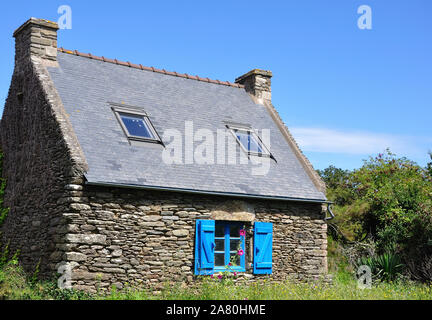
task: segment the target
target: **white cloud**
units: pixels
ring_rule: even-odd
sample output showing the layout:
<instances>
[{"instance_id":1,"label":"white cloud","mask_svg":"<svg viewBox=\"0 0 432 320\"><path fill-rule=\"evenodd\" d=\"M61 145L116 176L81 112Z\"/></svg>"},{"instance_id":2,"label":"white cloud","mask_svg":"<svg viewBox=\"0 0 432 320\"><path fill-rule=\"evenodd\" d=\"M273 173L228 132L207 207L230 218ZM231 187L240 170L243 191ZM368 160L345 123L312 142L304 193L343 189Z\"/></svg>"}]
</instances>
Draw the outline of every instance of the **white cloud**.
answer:
<instances>
[{"instance_id":1,"label":"white cloud","mask_svg":"<svg viewBox=\"0 0 432 320\"><path fill-rule=\"evenodd\" d=\"M304 151L349 154L365 154L372 155L382 152L389 147L391 151L397 154L417 153L421 150L416 146L414 137L392 135L379 133L367 132L352 132L321 128L293 127L290 130L300 147Z\"/></svg>"}]
</instances>

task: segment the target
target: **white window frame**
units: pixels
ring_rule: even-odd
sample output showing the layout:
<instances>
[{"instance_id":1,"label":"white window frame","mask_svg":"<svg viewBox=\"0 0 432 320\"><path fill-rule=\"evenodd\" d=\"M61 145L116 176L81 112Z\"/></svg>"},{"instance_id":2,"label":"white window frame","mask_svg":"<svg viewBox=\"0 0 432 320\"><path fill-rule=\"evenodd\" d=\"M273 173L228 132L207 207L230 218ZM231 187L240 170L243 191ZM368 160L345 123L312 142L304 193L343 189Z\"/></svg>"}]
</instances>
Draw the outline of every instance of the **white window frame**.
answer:
<instances>
[{"instance_id":1,"label":"white window frame","mask_svg":"<svg viewBox=\"0 0 432 320\"><path fill-rule=\"evenodd\" d=\"M264 157L272 157L272 156L269 150L263 142L259 135L257 134L256 130L251 127L247 126L237 125L226 124L226 126L233 136L235 140L236 140L240 147L246 154L255 156ZM263 152L256 152L246 149L238 138L234 131L235 130L246 132L250 132L250 133L259 144Z\"/></svg>"},{"instance_id":2,"label":"white window frame","mask_svg":"<svg viewBox=\"0 0 432 320\"><path fill-rule=\"evenodd\" d=\"M141 108L123 105L115 105L112 104L111 110L112 109L122 129L126 136L129 141L138 141L154 143L162 143L161 139L150 120L149 115L143 110ZM137 118L141 118L154 138L150 138L139 136L131 135L128 130L122 119L120 114L126 114L137 117Z\"/></svg>"}]
</instances>

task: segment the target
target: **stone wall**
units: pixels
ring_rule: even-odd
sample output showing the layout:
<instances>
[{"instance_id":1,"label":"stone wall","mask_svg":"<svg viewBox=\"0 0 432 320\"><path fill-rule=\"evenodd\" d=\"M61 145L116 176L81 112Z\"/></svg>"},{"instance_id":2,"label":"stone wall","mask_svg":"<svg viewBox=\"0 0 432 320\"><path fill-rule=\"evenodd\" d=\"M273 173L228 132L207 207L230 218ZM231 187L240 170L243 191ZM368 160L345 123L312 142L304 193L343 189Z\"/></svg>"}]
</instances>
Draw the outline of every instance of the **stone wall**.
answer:
<instances>
[{"instance_id":1,"label":"stone wall","mask_svg":"<svg viewBox=\"0 0 432 320\"><path fill-rule=\"evenodd\" d=\"M167 281L189 282L194 281L193 269L194 257L195 219L212 219L212 212L220 209L222 203L244 202L246 208L252 208L256 221L265 221L274 223L273 262L273 279L302 278L316 278L326 273L326 227L321 209L321 205L289 202L261 201L241 201L219 196L205 196L180 193L76 185L75 190L81 201L70 204L70 212L66 214L68 220L64 259L73 266L72 285L76 288L94 292L97 286L108 289L114 284L121 289L125 283L147 287L157 288ZM248 264L252 263L250 252L252 236L251 225L248 221L249 231L246 238L246 256ZM242 276L249 279L254 278L251 268Z\"/></svg>"},{"instance_id":2,"label":"stone wall","mask_svg":"<svg viewBox=\"0 0 432 320\"><path fill-rule=\"evenodd\" d=\"M5 206L10 207L10 211L4 223L2 230L3 245L9 242L11 251L20 250L20 259L27 270L32 271L41 259L41 274L49 273L54 269L48 265L58 262L49 258L56 250L55 246L58 240L58 233L63 231L59 218L61 212L66 209L63 205L58 203L58 199L65 192L64 187L68 180L73 181L72 162L56 118L47 100L46 95L37 74L36 67L29 63L26 67L22 67L21 73L14 73L3 115L0 131L1 137L1 147L4 155L3 164L3 175L7 180L7 186L5 192Z\"/></svg>"},{"instance_id":3,"label":"stone wall","mask_svg":"<svg viewBox=\"0 0 432 320\"><path fill-rule=\"evenodd\" d=\"M4 206L10 207L10 211L2 227L0 240L3 245L8 244L12 253L19 249L21 263L27 271L32 272L39 262L42 276L47 277L53 275L64 254L60 249L66 230L62 213L67 212L69 204L58 200L73 196L74 191L67 186L72 183L82 183L82 176L87 167L77 140L57 92L45 66L55 64L56 53L51 50L56 44L56 24L32 18L15 32L16 42L15 67L0 126L0 143L4 155L3 164L3 175L7 181Z\"/></svg>"}]
</instances>

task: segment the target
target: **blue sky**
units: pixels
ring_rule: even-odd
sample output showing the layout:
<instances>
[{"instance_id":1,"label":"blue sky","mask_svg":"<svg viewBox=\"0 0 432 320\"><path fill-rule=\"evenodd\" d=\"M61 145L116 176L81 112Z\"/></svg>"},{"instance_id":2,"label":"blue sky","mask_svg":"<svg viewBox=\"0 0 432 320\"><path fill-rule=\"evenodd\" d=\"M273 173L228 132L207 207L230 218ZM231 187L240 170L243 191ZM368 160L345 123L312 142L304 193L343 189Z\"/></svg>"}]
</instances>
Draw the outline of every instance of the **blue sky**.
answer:
<instances>
[{"instance_id":1,"label":"blue sky","mask_svg":"<svg viewBox=\"0 0 432 320\"><path fill-rule=\"evenodd\" d=\"M124 1L119 2L99 1L20 1L2 3L0 18L0 69L0 107L2 112L13 70L14 48L13 31L31 16L56 21L61 16L57 12L59 5L69 5L72 10L72 29L58 31L59 45L66 48L179 72L185 72L215 79L231 81L254 67L273 71L272 93L274 105L315 168L321 169L331 165L348 169L360 167L363 159L381 152L388 147L399 156L405 156L424 166L428 160L427 150L432 150L432 18L432 0L399 1L395 0L356 0L226 1ZM369 5L372 10L372 30L360 30L357 25L359 5Z\"/></svg>"}]
</instances>

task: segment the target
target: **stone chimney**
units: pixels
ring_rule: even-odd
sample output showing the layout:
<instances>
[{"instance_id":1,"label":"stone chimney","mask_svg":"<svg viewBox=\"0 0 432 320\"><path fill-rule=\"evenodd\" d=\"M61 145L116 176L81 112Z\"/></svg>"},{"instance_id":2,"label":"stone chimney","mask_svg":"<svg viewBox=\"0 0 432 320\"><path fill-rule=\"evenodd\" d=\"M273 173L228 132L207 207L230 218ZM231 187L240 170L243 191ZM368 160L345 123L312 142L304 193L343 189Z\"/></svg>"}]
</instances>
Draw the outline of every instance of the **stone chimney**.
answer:
<instances>
[{"instance_id":1,"label":"stone chimney","mask_svg":"<svg viewBox=\"0 0 432 320\"><path fill-rule=\"evenodd\" d=\"M15 38L15 65L18 66L21 61L28 59L32 56L37 56L43 59L53 62L57 61L57 31L59 28L57 23L42 19L31 18L15 31L13 35Z\"/></svg>"},{"instance_id":2,"label":"stone chimney","mask_svg":"<svg viewBox=\"0 0 432 320\"><path fill-rule=\"evenodd\" d=\"M271 82L272 72L258 69L254 69L236 79L235 83L241 84L245 86L245 90L253 96L258 104L262 104L263 105L267 104L271 104Z\"/></svg>"}]
</instances>

